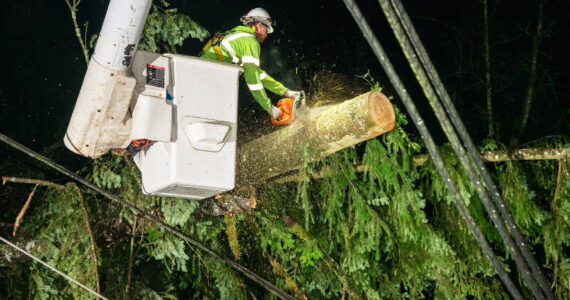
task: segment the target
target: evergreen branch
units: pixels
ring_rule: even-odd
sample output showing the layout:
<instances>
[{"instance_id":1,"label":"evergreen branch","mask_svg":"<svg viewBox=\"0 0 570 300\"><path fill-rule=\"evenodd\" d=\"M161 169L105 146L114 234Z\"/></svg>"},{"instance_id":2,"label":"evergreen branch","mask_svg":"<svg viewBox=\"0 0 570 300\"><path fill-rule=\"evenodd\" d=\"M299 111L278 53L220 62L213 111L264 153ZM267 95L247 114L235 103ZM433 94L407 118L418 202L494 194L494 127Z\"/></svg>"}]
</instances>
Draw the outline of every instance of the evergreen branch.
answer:
<instances>
[{"instance_id":1,"label":"evergreen branch","mask_svg":"<svg viewBox=\"0 0 570 300\"><path fill-rule=\"evenodd\" d=\"M130 248L129 263L127 275L127 281L125 287L125 298L128 299L128 294L130 289L130 285L132 274L132 270L134 254L134 240L136 233L137 227L136 229L138 219L136 214L135 214L133 219L133 223L131 233L130 244Z\"/></svg>"},{"instance_id":2,"label":"evergreen branch","mask_svg":"<svg viewBox=\"0 0 570 300\"><path fill-rule=\"evenodd\" d=\"M4 186L7 182L21 183L32 184L46 186L58 189L61 189L65 187L62 185L56 184L48 181L36 179L22 178L14 177L2 176L2 181Z\"/></svg>"},{"instance_id":3,"label":"evergreen branch","mask_svg":"<svg viewBox=\"0 0 570 300\"><path fill-rule=\"evenodd\" d=\"M295 299L272 283L261 277L242 265L226 257L219 254L212 249L185 233L167 224L163 221L130 203L90 182L84 178L43 156L22 145L0 133L0 140L14 148L25 153L30 156L40 161L54 169L77 181L100 194L106 198L128 209L134 213L144 216L158 226L169 232L174 236L176 236L192 244L209 254L218 261L223 262L235 270L241 273L275 295L283 299Z\"/></svg>"},{"instance_id":4,"label":"evergreen branch","mask_svg":"<svg viewBox=\"0 0 570 300\"><path fill-rule=\"evenodd\" d=\"M94 295L103 299L107 300L107 298L90 289L86 286L77 281L61 271L50 265L44 261L41 260L27 251L21 248L0 236L0 240L7 244L13 248L16 249L36 261L43 265L49 269L64 277L67 280L79 286ZM31 293L31 288L30 291Z\"/></svg>"},{"instance_id":5,"label":"evergreen branch","mask_svg":"<svg viewBox=\"0 0 570 300\"><path fill-rule=\"evenodd\" d=\"M556 186L554 196L554 202L559 196L561 183L563 175L563 171L566 161L566 159L560 159L559 162L558 172L557 177Z\"/></svg>"},{"instance_id":6,"label":"evergreen branch","mask_svg":"<svg viewBox=\"0 0 570 300\"><path fill-rule=\"evenodd\" d=\"M274 272L284 278L287 285L294 293L299 299L307 299L307 297L299 288L295 281L288 275L286 271L281 265L281 264L274 259L269 255L267 255L270 263L274 270Z\"/></svg>"},{"instance_id":7,"label":"evergreen branch","mask_svg":"<svg viewBox=\"0 0 570 300\"><path fill-rule=\"evenodd\" d=\"M306 230L291 217L285 216L283 219L284 222L293 229L292 232L299 237L304 241L308 243L312 243L324 254L323 261L327 268L333 272L337 276L343 287L343 290L348 293L351 299L359 299L361 298L355 287L352 279L348 277L342 269L336 262L327 252L323 250L318 240L310 235ZM265 222L270 222L268 219L260 215L257 217L263 218Z\"/></svg>"},{"instance_id":8,"label":"evergreen branch","mask_svg":"<svg viewBox=\"0 0 570 300\"><path fill-rule=\"evenodd\" d=\"M20 222L28 208L32 198L35 193L36 190L38 186L37 183L34 188L30 194L29 194L28 198L20 212L17 217L15 221L13 233L14 238L16 236L16 232L19 226Z\"/></svg>"},{"instance_id":9,"label":"evergreen branch","mask_svg":"<svg viewBox=\"0 0 570 300\"><path fill-rule=\"evenodd\" d=\"M242 253L239 244L238 235L235 216L230 212L224 215L225 231L228 238L228 242L236 260L240 260Z\"/></svg>"},{"instance_id":10,"label":"evergreen branch","mask_svg":"<svg viewBox=\"0 0 570 300\"><path fill-rule=\"evenodd\" d=\"M561 199L560 198L560 190L562 183L562 178L567 176L567 174L564 174L566 169L567 159L560 159L558 169L555 192L550 206L552 214L552 219L551 223L553 228L553 233L558 247L561 248L561 242L562 238L560 237L561 233L559 228L557 228L561 222L562 216L560 212ZM556 293L559 298L560 291L558 288L558 280L560 269L560 261L557 255L553 255L552 259L553 267L553 278L551 286L552 289L556 289ZM568 288L570 291L570 276L568 279Z\"/></svg>"},{"instance_id":11,"label":"evergreen branch","mask_svg":"<svg viewBox=\"0 0 570 300\"><path fill-rule=\"evenodd\" d=\"M198 258L202 263L204 267L208 272L204 271L203 272L208 281L208 287L209 285L209 280L211 272L210 271L206 262L201 255L189 242L185 241L186 245L195 253Z\"/></svg>"},{"instance_id":12,"label":"evergreen branch","mask_svg":"<svg viewBox=\"0 0 570 300\"><path fill-rule=\"evenodd\" d=\"M96 280L97 294L101 294L100 284L100 280L98 268L99 263L98 262L98 258L97 254L95 241L94 234L91 227L87 210L83 196L80 188L74 183L70 183L67 185L76 190L79 197L85 223L90 237L91 243L91 249L94 261L94 264Z\"/></svg>"}]
</instances>

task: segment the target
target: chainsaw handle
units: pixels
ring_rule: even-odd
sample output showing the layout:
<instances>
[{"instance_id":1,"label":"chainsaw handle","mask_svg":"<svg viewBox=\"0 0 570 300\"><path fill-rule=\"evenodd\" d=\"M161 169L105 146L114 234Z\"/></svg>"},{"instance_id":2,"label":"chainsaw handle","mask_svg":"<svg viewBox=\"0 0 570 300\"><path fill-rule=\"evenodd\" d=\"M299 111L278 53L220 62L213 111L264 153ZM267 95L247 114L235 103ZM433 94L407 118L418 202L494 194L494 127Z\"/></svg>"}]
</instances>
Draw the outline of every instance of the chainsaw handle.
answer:
<instances>
[{"instance_id":1,"label":"chainsaw handle","mask_svg":"<svg viewBox=\"0 0 570 300\"><path fill-rule=\"evenodd\" d=\"M291 123L296 120L295 119L295 115L293 113L293 107L295 100L296 99L288 98L284 98L280 100L279 100L276 106L281 110L282 114L278 120L277 120L271 116L271 123L277 125L286 125Z\"/></svg>"},{"instance_id":2,"label":"chainsaw handle","mask_svg":"<svg viewBox=\"0 0 570 300\"><path fill-rule=\"evenodd\" d=\"M271 123L277 125L286 125L291 123L291 115L289 115L283 116L283 115L278 119L280 120L275 120L272 116L271 119Z\"/></svg>"}]
</instances>

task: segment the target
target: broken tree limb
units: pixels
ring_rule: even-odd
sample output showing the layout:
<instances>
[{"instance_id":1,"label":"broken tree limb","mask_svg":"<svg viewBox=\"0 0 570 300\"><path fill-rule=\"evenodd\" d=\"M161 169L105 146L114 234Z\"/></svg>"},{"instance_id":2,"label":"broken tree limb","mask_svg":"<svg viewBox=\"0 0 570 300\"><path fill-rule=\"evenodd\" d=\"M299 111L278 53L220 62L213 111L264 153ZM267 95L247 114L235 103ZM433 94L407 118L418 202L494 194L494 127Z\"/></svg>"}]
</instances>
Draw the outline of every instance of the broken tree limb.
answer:
<instances>
[{"instance_id":1,"label":"broken tree limb","mask_svg":"<svg viewBox=\"0 0 570 300\"><path fill-rule=\"evenodd\" d=\"M301 167L305 161L307 152L311 153L306 159L313 160L321 158L389 131L395 127L395 115L392 105L386 96L377 90L359 96L324 110L312 109L308 111L307 116L284 128L263 136L240 146L237 155L236 187L238 188L260 183L270 178Z\"/></svg>"},{"instance_id":2,"label":"broken tree limb","mask_svg":"<svg viewBox=\"0 0 570 300\"><path fill-rule=\"evenodd\" d=\"M512 151L505 150L485 151L481 152L481 157L484 162L496 162L520 160L558 160L570 157L570 148L531 148L529 149L520 149ZM300 178L298 174L293 174L278 178L271 182L275 183L297 182ZM429 158L429 154L420 154L412 156L412 160L416 166L423 166ZM366 165L359 165L355 167L357 172L364 172L368 169ZM312 176L312 178L320 178L324 177L325 171L321 170Z\"/></svg>"},{"instance_id":3,"label":"broken tree limb","mask_svg":"<svg viewBox=\"0 0 570 300\"><path fill-rule=\"evenodd\" d=\"M16 177L2 176L2 181L4 185L8 182L21 183L31 184L40 185L46 186L58 189L61 189L65 187L62 185L56 184L48 181L36 179L20 178Z\"/></svg>"},{"instance_id":4,"label":"broken tree limb","mask_svg":"<svg viewBox=\"0 0 570 300\"><path fill-rule=\"evenodd\" d=\"M528 149L506 150L484 151L481 152L481 157L484 162L497 162L515 160L540 160L561 159L570 156L570 149L566 148L530 148ZM426 162L429 156L425 154L413 156L413 160L416 165L421 166Z\"/></svg>"},{"instance_id":5,"label":"broken tree limb","mask_svg":"<svg viewBox=\"0 0 570 300\"><path fill-rule=\"evenodd\" d=\"M23 207L19 213L16 219L14 224L13 235L15 238L17 230L24 215L27 210L32 199L38 186L36 183L31 193L29 195Z\"/></svg>"}]
</instances>

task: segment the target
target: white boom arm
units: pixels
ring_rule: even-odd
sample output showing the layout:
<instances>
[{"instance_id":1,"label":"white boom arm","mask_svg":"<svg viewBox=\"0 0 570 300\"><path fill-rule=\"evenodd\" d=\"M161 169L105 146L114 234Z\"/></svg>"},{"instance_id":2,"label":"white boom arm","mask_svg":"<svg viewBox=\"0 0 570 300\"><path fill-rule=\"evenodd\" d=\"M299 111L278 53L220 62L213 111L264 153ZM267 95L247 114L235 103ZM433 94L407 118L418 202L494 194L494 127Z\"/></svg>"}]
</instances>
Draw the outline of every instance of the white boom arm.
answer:
<instances>
[{"instance_id":1,"label":"white boom arm","mask_svg":"<svg viewBox=\"0 0 570 300\"><path fill-rule=\"evenodd\" d=\"M131 125L131 118L127 112L135 89L136 81L131 71L131 65L151 6L152 0L111 0L94 53L90 61L64 140L66 147L76 153L91 157L97 157L114 148L125 148L130 141Z\"/></svg>"}]
</instances>

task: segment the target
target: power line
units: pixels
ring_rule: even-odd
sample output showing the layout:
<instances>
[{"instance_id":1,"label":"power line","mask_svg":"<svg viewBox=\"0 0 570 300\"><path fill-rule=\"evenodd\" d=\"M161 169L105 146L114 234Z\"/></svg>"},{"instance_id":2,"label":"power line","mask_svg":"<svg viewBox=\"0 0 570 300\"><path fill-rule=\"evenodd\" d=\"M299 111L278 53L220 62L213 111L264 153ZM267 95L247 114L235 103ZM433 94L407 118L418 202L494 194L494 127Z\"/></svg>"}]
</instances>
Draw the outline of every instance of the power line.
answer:
<instances>
[{"instance_id":1,"label":"power line","mask_svg":"<svg viewBox=\"0 0 570 300\"><path fill-rule=\"evenodd\" d=\"M401 43L402 47L407 54L408 62L420 68L413 68L420 82L432 83L424 87L424 93L426 89L432 97L427 97L435 111L442 112L437 116L443 128L452 129L445 134L451 135L452 145L469 177L475 184L475 189L485 205L488 213L498 227L506 227L511 230L516 242L513 242L507 230L500 230L507 248L514 249L513 257L530 287L538 298L542 297L532 278L524 261L520 256L519 250L530 266L534 275L543 291L549 299L554 299L552 292L538 264L528 248L526 243L508 208L505 204L493 180L485 167L474 144L433 65L401 2L397 0L384 0L380 3L388 19L398 18L397 22L391 24L394 32L403 30L405 34L399 35L402 39ZM478 181L482 177L486 187L490 193L503 218L501 221L496 220L496 209L492 204L487 193ZM478 177L462 146L458 139L457 133L461 139L480 175ZM433 94L434 88L438 98ZM448 113L448 118L443 109ZM453 125L457 132L453 131Z\"/></svg>"},{"instance_id":2,"label":"power line","mask_svg":"<svg viewBox=\"0 0 570 300\"><path fill-rule=\"evenodd\" d=\"M354 0L344 0L345 5L350 12L386 73L406 108L410 116L426 145L435 165L451 195L455 200L456 207L469 227L477 242L490 261L497 273L499 277L510 293L515 299L522 299L522 296L507 272L499 261L471 215L465 203L461 197L446 168L439 152L431 135L419 113L414 103L391 63L379 41L373 33L371 29Z\"/></svg>"},{"instance_id":3,"label":"power line","mask_svg":"<svg viewBox=\"0 0 570 300\"><path fill-rule=\"evenodd\" d=\"M72 282L89 292L94 295L102 299L108 300L109 299L96 292L84 285L52 266L33 255L25 250L12 243L4 238L0 236L0 240L12 247L14 248L38 262Z\"/></svg>"},{"instance_id":4,"label":"power line","mask_svg":"<svg viewBox=\"0 0 570 300\"><path fill-rule=\"evenodd\" d=\"M40 161L99 193L109 199L129 209L134 213L144 217L150 220L158 226L163 228L216 258L223 261L233 268L282 299L296 299L265 279L261 277L245 267L231 260L216 253L216 252L177 229L165 223L156 217L149 214L134 205L123 200L117 196L93 184L82 177L68 170L62 166L55 163L49 159L41 155L0 133L0 140L16 149L21 151Z\"/></svg>"}]
</instances>

